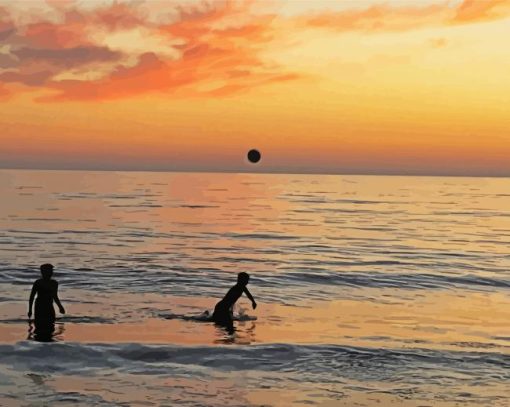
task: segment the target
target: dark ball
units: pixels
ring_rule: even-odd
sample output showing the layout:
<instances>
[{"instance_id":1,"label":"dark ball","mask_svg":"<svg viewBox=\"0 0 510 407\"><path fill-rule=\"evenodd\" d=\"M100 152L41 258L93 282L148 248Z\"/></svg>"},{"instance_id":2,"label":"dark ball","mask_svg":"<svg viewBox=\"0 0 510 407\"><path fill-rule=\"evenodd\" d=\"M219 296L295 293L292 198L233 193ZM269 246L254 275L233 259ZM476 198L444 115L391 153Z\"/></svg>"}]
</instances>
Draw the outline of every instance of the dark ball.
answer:
<instances>
[{"instance_id":1,"label":"dark ball","mask_svg":"<svg viewBox=\"0 0 510 407\"><path fill-rule=\"evenodd\" d=\"M247 156L249 161L252 163L256 163L260 161L261 157L261 155L259 151L255 149L253 149L249 151Z\"/></svg>"}]
</instances>

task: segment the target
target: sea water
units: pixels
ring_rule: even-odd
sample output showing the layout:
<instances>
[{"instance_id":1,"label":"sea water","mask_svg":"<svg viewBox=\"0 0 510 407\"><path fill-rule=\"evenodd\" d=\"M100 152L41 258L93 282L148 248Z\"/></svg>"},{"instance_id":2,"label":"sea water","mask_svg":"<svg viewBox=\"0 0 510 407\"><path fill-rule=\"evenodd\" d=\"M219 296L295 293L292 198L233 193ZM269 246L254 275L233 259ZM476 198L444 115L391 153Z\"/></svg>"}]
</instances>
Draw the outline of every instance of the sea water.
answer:
<instances>
[{"instance_id":1,"label":"sea water","mask_svg":"<svg viewBox=\"0 0 510 407\"><path fill-rule=\"evenodd\" d=\"M0 174L0 402L4 406L46 405L121 406L127 405L248 406L318 405L323 406L382 405L425 406L510 405L510 179L418 177L168 173L29 171L2 170ZM39 277L39 264L52 262L66 314L58 319L51 343L37 341L26 318L31 283ZM259 305L255 311L244 297L234 311L238 318L234 335L199 318L223 296L242 270L252 276L248 287Z\"/></svg>"}]
</instances>

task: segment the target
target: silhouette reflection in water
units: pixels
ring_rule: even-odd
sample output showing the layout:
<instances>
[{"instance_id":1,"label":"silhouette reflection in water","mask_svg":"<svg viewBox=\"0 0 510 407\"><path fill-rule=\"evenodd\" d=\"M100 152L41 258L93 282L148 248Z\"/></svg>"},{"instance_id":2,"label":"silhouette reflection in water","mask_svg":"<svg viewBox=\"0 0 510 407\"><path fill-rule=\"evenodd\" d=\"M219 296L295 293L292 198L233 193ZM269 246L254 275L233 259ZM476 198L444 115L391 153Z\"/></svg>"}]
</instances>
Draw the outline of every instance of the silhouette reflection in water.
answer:
<instances>
[{"instance_id":1,"label":"silhouette reflection in water","mask_svg":"<svg viewBox=\"0 0 510 407\"><path fill-rule=\"evenodd\" d=\"M60 301L58 295L58 282L52 278L54 265L48 264L44 264L40 266L42 278L35 281L30 294L28 316L31 321L33 304L35 299L35 304L34 333L41 338L51 338L55 329L55 311L53 307L53 302L55 302L59 308L60 313L64 315L65 311Z\"/></svg>"},{"instance_id":2,"label":"silhouette reflection in water","mask_svg":"<svg viewBox=\"0 0 510 407\"><path fill-rule=\"evenodd\" d=\"M63 332L65 331L64 324L60 323L55 324L53 323L47 325L43 325L32 323L34 322L29 321L28 340L32 340L40 342L54 342L57 340L61 340Z\"/></svg>"},{"instance_id":3,"label":"silhouette reflection in water","mask_svg":"<svg viewBox=\"0 0 510 407\"><path fill-rule=\"evenodd\" d=\"M228 345L234 344L241 345L249 345L255 341L255 329L256 325L252 320L247 326L245 321L240 323L241 326L236 328L234 327L230 333L229 329L217 324L217 333L218 337L214 341L215 344Z\"/></svg>"}]
</instances>

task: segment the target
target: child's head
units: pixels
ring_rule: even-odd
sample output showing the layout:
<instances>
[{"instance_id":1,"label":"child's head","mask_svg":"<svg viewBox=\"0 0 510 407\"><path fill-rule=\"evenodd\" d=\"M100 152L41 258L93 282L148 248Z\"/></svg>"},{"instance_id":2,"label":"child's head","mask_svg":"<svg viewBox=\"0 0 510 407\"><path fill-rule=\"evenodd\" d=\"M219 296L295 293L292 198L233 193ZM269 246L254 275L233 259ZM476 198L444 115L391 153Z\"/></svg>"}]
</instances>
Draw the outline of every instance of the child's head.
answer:
<instances>
[{"instance_id":1,"label":"child's head","mask_svg":"<svg viewBox=\"0 0 510 407\"><path fill-rule=\"evenodd\" d=\"M40 266L40 270L41 274L44 279L49 279L52 277L53 271L53 265L48 263Z\"/></svg>"},{"instance_id":2,"label":"child's head","mask_svg":"<svg viewBox=\"0 0 510 407\"><path fill-rule=\"evenodd\" d=\"M245 272L240 272L239 274L238 272L238 277L237 279L238 283L243 285L247 285L249 281L249 274Z\"/></svg>"}]
</instances>

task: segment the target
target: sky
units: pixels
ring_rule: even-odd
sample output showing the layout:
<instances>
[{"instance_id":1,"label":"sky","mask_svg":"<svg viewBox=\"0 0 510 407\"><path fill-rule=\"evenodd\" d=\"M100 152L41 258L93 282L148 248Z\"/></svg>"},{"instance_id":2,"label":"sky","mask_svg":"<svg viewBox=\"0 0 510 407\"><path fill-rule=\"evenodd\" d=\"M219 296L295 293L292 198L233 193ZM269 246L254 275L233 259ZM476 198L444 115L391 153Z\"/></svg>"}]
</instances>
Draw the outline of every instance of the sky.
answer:
<instances>
[{"instance_id":1,"label":"sky","mask_svg":"<svg viewBox=\"0 0 510 407\"><path fill-rule=\"evenodd\" d=\"M0 1L0 168L262 172L510 176L510 12L510 0L368 0L306 1L170 0L164 1L60 0ZM262 161L250 164L245 155L253 147L261 151Z\"/></svg>"}]
</instances>

